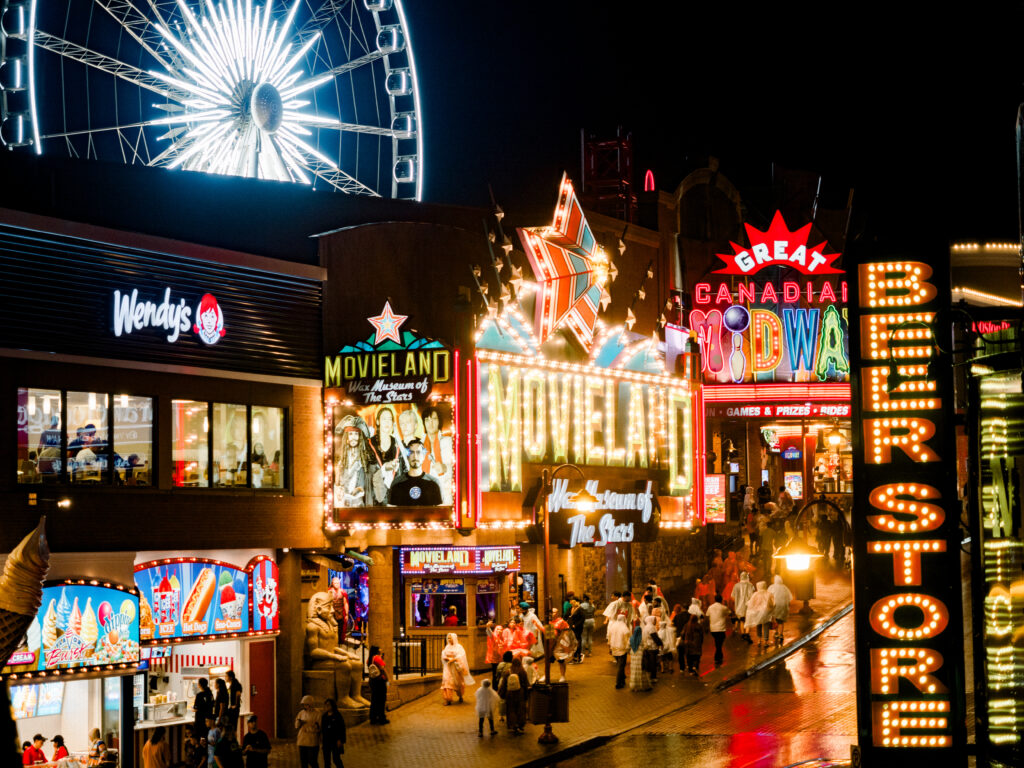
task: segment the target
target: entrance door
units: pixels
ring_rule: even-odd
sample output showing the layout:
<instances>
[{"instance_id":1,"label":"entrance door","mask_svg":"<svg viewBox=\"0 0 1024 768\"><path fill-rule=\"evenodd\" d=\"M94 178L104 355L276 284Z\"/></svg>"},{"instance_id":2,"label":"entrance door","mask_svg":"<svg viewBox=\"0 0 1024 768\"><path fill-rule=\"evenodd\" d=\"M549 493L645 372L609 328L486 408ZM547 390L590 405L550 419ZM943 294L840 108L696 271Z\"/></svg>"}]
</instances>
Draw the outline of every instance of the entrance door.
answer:
<instances>
[{"instance_id":1,"label":"entrance door","mask_svg":"<svg viewBox=\"0 0 1024 768\"><path fill-rule=\"evenodd\" d=\"M257 716L260 727L270 735L276 731L275 710L274 640L263 641L249 641L248 646L248 661L250 692L249 701L249 709Z\"/></svg>"}]
</instances>

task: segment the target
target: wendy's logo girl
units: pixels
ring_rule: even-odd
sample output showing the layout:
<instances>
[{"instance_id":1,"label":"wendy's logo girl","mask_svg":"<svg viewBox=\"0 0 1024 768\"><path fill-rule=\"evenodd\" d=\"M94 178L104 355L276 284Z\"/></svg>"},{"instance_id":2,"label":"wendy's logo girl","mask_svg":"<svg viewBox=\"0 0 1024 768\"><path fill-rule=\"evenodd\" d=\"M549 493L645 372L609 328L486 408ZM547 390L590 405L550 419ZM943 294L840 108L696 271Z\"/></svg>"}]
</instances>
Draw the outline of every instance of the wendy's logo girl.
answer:
<instances>
[{"instance_id":1,"label":"wendy's logo girl","mask_svg":"<svg viewBox=\"0 0 1024 768\"><path fill-rule=\"evenodd\" d=\"M210 345L216 344L225 333L224 315L215 298L212 294L206 293L202 297L196 313L197 321L193 330L205 344Z\"/></svg>"}]
</instances>

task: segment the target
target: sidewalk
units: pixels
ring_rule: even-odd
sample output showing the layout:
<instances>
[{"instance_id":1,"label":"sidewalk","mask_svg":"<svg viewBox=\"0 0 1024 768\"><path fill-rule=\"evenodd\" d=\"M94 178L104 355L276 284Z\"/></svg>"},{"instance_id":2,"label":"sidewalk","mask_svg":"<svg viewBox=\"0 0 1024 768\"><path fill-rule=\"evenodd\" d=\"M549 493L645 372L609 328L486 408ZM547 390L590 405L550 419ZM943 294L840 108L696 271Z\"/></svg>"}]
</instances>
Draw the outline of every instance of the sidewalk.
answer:
<instances>
[{"instance_id":1,"label":"sidewalk","mask_svg":"<svg viewBox=\"0 0 1024 768\"><path fill-rule=\"evenodd\" d=\"M614 690L614 667L604 642L595 643L594 655L566 669L570 692L570 722L552 725L559 744L547 747L536 742L543 726L528 725L524 736L511 737L500 723L497 736L477 736L477 721L473 706L476 685L467 688L464 704L445 707L439 692L422 697L389 713L390 724L382 727L365 723L349 729L344 758L347 768L436 768L440 763L506 768L528 764L546 765L560 754L585 748L588 742L598 743L716 693L723 685L730 685L804 644L808 632L828 621L851 602L850 574L821 568L818 572L816 599L811 602L812 614L792 613L785 627L784 649L760 653L737 636L726 638L724 664L716 669L712 664L713 643L708 635L703 652L700 679L679 674L660 674L652 692ZM275 740L270 759L271 768L292 768L299 765L295 743ZM474 676L478 683L487 672Z\"/></svg>"}]
</instances>

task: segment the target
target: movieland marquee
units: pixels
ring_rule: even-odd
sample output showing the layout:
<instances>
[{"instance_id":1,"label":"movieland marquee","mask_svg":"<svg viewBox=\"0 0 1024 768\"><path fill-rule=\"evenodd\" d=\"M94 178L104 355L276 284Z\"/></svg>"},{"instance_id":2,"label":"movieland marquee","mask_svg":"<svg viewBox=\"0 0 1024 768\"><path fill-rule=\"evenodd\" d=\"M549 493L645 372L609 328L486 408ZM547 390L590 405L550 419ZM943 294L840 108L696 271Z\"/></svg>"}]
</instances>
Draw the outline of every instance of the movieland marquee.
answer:
<instances>
[{"instance_id":1,"label":"movieland marquee","mask_svg":"<svg viewBox=\"0 0 1024 768\"><path fill-rule=\"evenodd\" d=\"M687 495L693 487L695 422L693 394L684 380L661 374L560 363L536 357L529 360L480 350L479 382L482 426L481 465L483 490L514 492L523 490L524 465L573 463L583 466L616 467L668 472L664 487L670 495Z\"/></svg>"},{"instance_id":2,"label":"movieland marquee","mask_svg":"<svg viewBox=\"0 0 1024 768\"><path fill-rule=\"evenodd\" d=\"M897 259L860 263L851 293L854 302L851 337L854 426L854 601L856 625L858 738L864 766L903 766L916 759L932 759L936 765L965 764L964 653L960 571L960 503L957 497L953 388L949 325L936 313L950 306L949 266L936 264L942 252L936 251L930 263Z\"/></svg>"}]
</instances>

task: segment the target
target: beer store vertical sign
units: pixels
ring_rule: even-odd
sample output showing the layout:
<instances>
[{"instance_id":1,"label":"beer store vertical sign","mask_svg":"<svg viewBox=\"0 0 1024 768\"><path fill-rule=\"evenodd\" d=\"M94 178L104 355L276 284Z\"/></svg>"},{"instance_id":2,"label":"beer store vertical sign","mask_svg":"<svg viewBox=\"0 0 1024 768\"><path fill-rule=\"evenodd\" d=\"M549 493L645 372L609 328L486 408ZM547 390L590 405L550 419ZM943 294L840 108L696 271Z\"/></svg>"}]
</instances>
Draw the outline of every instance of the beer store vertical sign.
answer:
<instances>
[{"instance_id":1,"label":"beer store vertical sign","mask_svg":"<svg viewBox=\"0 0 1024 768\"><path fill-rule=\"evenodd\" d=\"M937 314L950 304L949 265L893 259L866 261L857 267L854 316L850 321L854 420L854 602L856 626L858 739L865 766L905 766L918 753L934 754L945 766L965 763L964 667L959 544L959 502L957 497L952 362L948 315Z\"/></svg>"}]
</instances>

